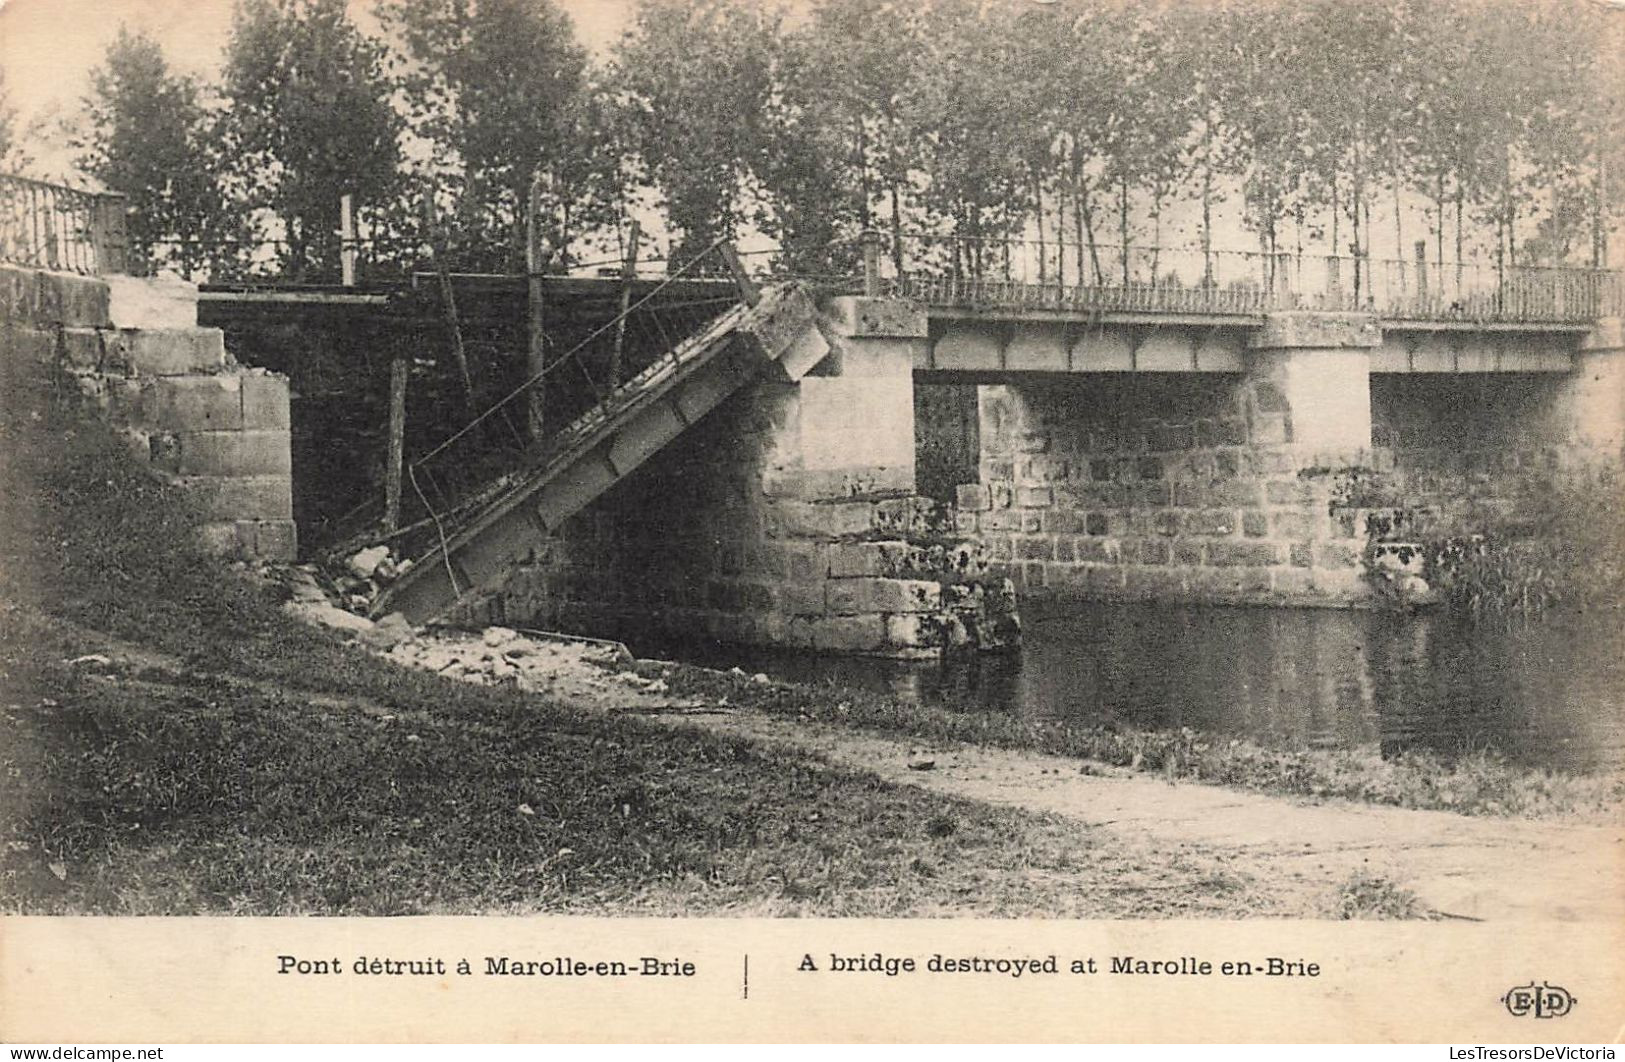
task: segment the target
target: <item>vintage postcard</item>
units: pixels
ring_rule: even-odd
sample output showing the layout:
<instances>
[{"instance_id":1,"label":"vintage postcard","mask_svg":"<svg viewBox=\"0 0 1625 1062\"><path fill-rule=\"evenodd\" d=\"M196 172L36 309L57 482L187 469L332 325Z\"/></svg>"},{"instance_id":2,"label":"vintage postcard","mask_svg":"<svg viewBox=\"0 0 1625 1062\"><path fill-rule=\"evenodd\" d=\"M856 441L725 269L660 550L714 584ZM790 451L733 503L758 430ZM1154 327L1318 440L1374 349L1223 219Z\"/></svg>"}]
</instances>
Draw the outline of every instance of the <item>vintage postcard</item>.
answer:
<instances>
[{"instance_id":1,"label":"vintage postcard","mask_svg":"<svg viewBox=\"0 0 1625 1062\"><path fill-rule=\"evenodd\" d=\"M0 56L0 1039L21 1044L576 1042L1268 1042L1613 1044L1625 1017L1625 3L1598 0L2 0Z\"/></svg>"}]
</instances>

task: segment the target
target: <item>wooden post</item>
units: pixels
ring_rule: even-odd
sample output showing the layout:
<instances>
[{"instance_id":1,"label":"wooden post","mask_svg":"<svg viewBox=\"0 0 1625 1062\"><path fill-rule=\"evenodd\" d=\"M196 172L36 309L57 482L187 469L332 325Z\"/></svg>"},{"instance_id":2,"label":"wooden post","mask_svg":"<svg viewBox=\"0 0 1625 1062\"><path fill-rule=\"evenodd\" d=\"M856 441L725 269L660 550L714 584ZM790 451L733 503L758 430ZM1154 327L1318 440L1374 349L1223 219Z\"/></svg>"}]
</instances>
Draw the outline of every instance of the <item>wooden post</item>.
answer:
<instances>
[{"instance_id":1,"label":"wooden post","mask_svg":"<svg viewBox=\"0 0 1625 1062\"><path fill-rule=\"evenodd\" d=\"M388 435L388 452L385 473L385 500L384 531L393 533L399 526L404 444L405 403L408 377L408 364L406 359L398 353L391 359Z\"/></svg>"},{"instance_id":2,"label":"wooden post","mask_svg":"<svg viewBox=\"0 0 1625 1062\"><path fill-rule=\"evenodd\" d=\"M354 287L356 282L356 234L353 210L353 196L345 193L341 198L341 282L344 287Z\"/></svg>"},{"instance_id":3,"label":"wooden post","mask_svg":"<svg viewBox=\"0 0 1625 1062\"><path fill-rule=\"evenodd\" d=\"M470 413L474 411L475 394L458 319L454 290L446 266L431 192L425 196L423 208L426 226L430 239L432 255L452 342L454 356L464 387L465 404Z\"/></svg>"},{"instance_id":4,"label":"wooden post","mask_svg":"<svg viewBox=\"0 0 1625 1062\"><path fill-rule=\"evenodd\" d=\"M860 244L862 248L864 276L864 295L871 297L879 296L881 287L880 266L881 247L884 240L883 234L874 229L865 229L860 236Z\"/></svg>"},{"instance_id":5,"label":"wooden post","mask_svg":"<svg viewBox=\"0 0 1625 1062\"><path fill-rule=\"evenodd\" d=\"M129 272L127 216L127 196L121 193L102 193L94 199L91 236L95 255L97 272L102 275L120 275Z\"/></svg>"},{"instance_id":6,"label":"wooden post","mask_svg":"<svg viewBox=\"0 0 1625 1062\"><path fill-rule=\"evenodd\" d=\"M632 219L630 227L628 247L622 268L618 313L609 369L609 386L612 390L620 385L623 371L623 355L627 313L629 309L632 290L636 275L640 235L640 226L638 220Z\"/></svg>"},{"instance_id":7,"label":"wooden post","mask_svg":"<svg viewBox=\"0 0 1625 1062\"><path fill-rule=\"evenodd\" d=\"M533 176L528 195L526 218L527 319L528 325L527 371L528 391L526 402L527 436L533 443L543 439L545 427L544 409L546 388L543 376L546 368L545 299L543 271L546 261L539 215L543 176L539 170Z\"/></svg>"}]
</instances>

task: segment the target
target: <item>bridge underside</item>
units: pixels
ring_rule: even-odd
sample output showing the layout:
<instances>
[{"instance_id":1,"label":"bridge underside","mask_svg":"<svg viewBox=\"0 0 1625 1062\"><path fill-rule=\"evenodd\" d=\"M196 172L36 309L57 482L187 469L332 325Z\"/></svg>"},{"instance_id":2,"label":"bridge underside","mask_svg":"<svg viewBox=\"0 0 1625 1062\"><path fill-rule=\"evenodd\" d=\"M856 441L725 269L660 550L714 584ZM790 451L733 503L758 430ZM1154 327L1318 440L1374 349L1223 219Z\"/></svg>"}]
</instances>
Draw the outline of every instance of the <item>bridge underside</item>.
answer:
<instances>
[{"instance_id":1,"label":"bridge underside","mask_svg":"<svg viewBox=\"0 0 1625 1062\"><path fill-rule=\"evenodd\" d=\"M915 372L925 374L962 374L984 379L1030 373L1146 372L1151 373L1239 373L1246 369L1247 352L1264 325L1260 320L1131 320L1097 321L972 319L934 316L928 341L916 348ZM1572 371L1585 331L1565 327L1464 330L1404 324L1383 328L1380 341L1369 347L1371 373L1564 373Z\"/></svg>"},{"instance_id":2,"label":"bridge underside","mask_svg":"<svg viewBox=\"0 0 1625 1062\"><path fill-rule=\"evenodd\" d=\"M901 577L882 538L910 522L916 485L958 504L953 529L977 542L1024 588L1108 598L1345 606L1371 597L1370 567L1378 549L1399 549L1425 529L1391 524L1424 516L1438 533L1472 532L1476 518L1515 507L1524 485L1597 454L1617 461L1625 440L1625 343L1616 318L1595 327L1563 322L1380 319L1370 314L1318 311L1187 313L976 308L861 297L843 301L830 356L796 384L749 386L714 415L710 433L654 457L633 484L590 506L561 533L548 524L535 557L490 600L497 616L583 627L613 607L628 615L673 617L723 639L876 651L919 646L924 600L884 580ZM925 456L938 423L943 436L975 438L953 458L956 476L927 474ZM960 396L935 405L921 391L954 392Z\"/></svg>"}]
</instances>

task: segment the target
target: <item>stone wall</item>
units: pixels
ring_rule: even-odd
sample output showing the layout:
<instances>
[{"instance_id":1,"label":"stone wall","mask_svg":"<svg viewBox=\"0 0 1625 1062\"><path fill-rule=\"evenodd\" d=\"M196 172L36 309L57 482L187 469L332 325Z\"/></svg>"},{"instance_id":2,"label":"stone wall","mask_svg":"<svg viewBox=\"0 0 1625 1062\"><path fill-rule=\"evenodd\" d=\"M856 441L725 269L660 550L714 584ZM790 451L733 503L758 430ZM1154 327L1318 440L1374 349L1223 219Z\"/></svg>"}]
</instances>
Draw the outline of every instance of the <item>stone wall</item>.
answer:
<instances>
[{"instance_id":1,"label":"stone wall","mask_svg":"<svg viewBox=\"0 0 1625 1062\"><path fill-rule=\"evenodd\" d=\"M996 568L1008 572L1025 593L1185 602L1344 606L1370 604L1398 578L1421 573L1420 542L1462 537L1538 520L1556 479L1606 461L1619 465L1620 353L1611 345L1573 372L1368 374L1364 388L1327 386L1325 381L1357 375L1359 352L1332 347L1303 359L1303 381L1281 380L1274 354L1252 355L1247 373L1034 375L980 389L982 453L979 482L959 488L957 527L981 541ZM1322 445L1369 437L1365 447Z\"/></svg>"},{"instance_id":2,"label":"stone wall","mask_svg":"<svg viewBox=\"0 0 1625 1062\"><path fill-rule=\"evenodd\" d=\"M1034 379L981 388L981 482L960 487L958 528L979 537L994 564L1003 567L1026 593L1076 594L1093 598L1284 604L1330 604L1354 601L1366 594L1360 572L1364 533L1345 503L1357 470L1381 458L1368 452L1308 452L1289 439L1288 413L1266 388L1237 375L1092 374Z\"/></svg>"},{"instance_id":3,"label":"stone wall","mask_svg":"<svg viewBox=\"0 0 1625 1062\"><path fill-rule=\"evenodd\" d=\"M1531 487L1572 465L1579 455L1555 417L1567 379L1555 374L1458 375L1420 374L1372 377L1374 440L1391 456L1386 475L1375 487L1381 496L1372 499L1396 508L1433 514L1435 521L1469 534L1482 511L1508 512Z\"/></svg>"},{"instance_id":4,"label":"stone wall","mask_svg":"<svg viewBox=\"0 0 1625 1062\"><path fill-rule=\"evenodd\" d=\"M1618 464L1620 455L1580 445L1569 417L1573 375L1532 374L1379 374L1372 379L1373 434L1385 459L1382 471L1362 485L1360 502L1370 511L1367 529L1375 546L1463 537L1538 520L1554 496L1553 487L1573 475L1588 475L1599 458Z\"/></svg>"},{"instance_id":5,"label":"stone wall","mask_svg":"<svg viewBox=\"0 0 1625 1062\"><path fill-rule=\"evenodd\" d=\"M849 315L835 350L813 373L794 383L760 379L731 397L558 531L544 539L500 592L467 604L453 618L456 622L536 626L665 641L699 640L907 657L934 654L943 643L973 640L987 644L1007 635L1014 599L999 585L985 588L983 555L954 536L940 505L914 494L910 336L890 337L888 331L925 329L921 314L917 321L871 320L868 329Z\"/></svg>"},{"instance_id":6,"label":"stone wall","mask_svg":"<svg viewBox=\"0 0 1625 1062\"><path fill-rule=\"evenodd\" d=\"M169 282L122 278L96 279L0 265L0 308L4 321L4 349L0 353L14 387L18 380L48 381L57 399L112 426L156 473L184 486L199 502L208 521L200 530L210 547L235 558L294 559L296 539L292 518L288 388L284 377L239 367L226 352L220 330L195 327L195 287Z\"/></svg>"}]
</instances>

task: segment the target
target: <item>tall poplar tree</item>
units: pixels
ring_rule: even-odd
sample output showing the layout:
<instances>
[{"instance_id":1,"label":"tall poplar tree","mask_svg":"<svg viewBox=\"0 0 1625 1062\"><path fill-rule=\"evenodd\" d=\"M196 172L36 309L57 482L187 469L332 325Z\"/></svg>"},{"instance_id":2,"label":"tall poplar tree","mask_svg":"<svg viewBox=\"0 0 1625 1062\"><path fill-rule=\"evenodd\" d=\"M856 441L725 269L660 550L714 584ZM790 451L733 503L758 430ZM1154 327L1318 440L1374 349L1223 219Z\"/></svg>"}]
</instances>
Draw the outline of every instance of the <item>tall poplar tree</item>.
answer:
<instances>
[{"instance_id":1,"label":"tall poplar tree","mask_svg":"<svg viewBox=\"0 0 1625 1062\"><path fill-rule=\"evenodd\" d=\"M374 206L395 196L398 186L400 118L391 104L383 45L363 35L346 13L344 0L238 0L224 72L223 94L227 104L219 131L231 159L231 191L245 207L273 215L283 273L294 280L332 279L338 275L340 198L351 193L360 207Z\"/></svg>"},{"instance_id":2,"label":"tall poplar tree","mask_svg":"<svg viewBox=\"0 0 1625 1062\"><path fill-rule=\"evenodd\" d=\"M613 129L592 85L586 51L576 42L571 21L551 0L392 0L381 12L403 42L407 61L401 81L413 131L432 146L431 172L453 201L449 228L455 254L468 268L513 269L523 268L528 200L534 175L541 175L539 214L553 268L568 266L573 242L613 221L621 198L619 148L607 134Z\"/></svg>"},{"instance_id":3,"label":"tall poplar tree","mask_svg":"<svg viewBox=\"0 0 1625 1062\"><path fill-rule=\"evenodd\" d=\"M88 132L74 143L81 150L75 163L109 188L128 196L130 251L138 268L174 267L189 278L203 265L226 256L220 240L237 234L234 211L229 210L219 180L219 158L210 149L210 122L193 79L172 73L157 41L122 28L106 52L103 64L91 73L91 93L84 101Z\"/></svg>"}]
</instances>

